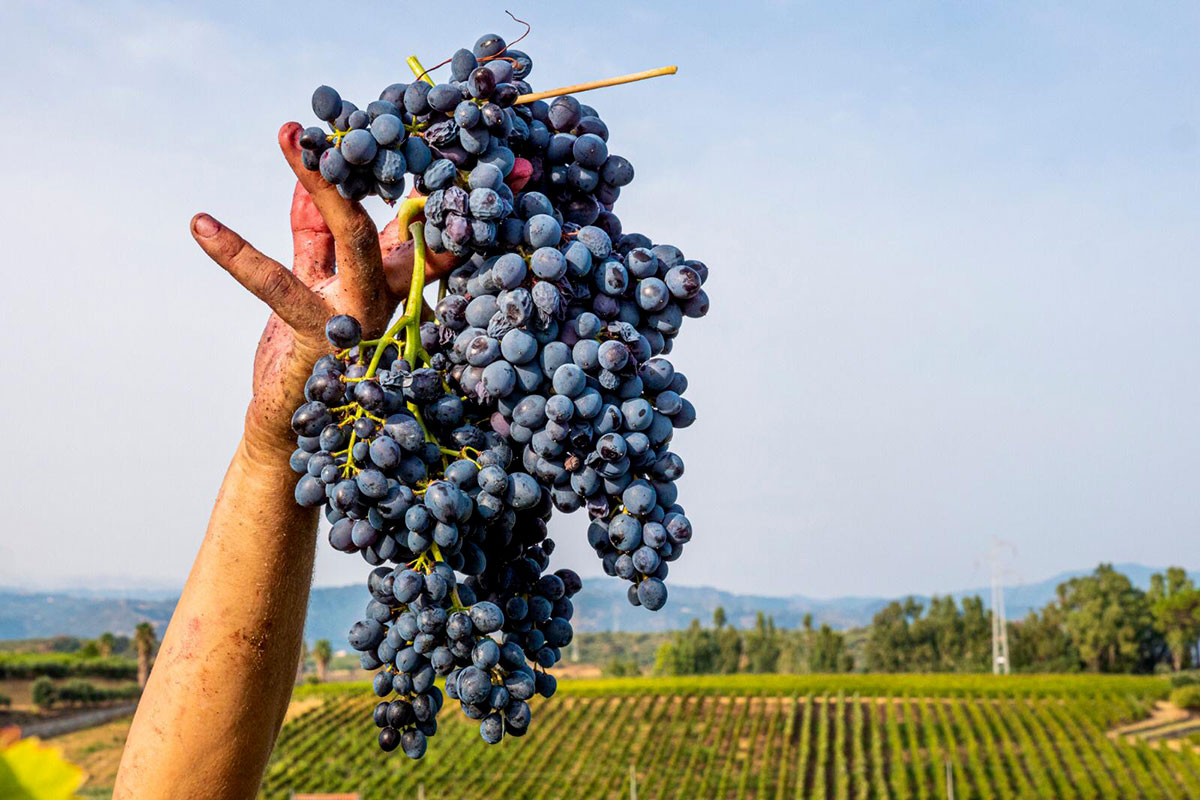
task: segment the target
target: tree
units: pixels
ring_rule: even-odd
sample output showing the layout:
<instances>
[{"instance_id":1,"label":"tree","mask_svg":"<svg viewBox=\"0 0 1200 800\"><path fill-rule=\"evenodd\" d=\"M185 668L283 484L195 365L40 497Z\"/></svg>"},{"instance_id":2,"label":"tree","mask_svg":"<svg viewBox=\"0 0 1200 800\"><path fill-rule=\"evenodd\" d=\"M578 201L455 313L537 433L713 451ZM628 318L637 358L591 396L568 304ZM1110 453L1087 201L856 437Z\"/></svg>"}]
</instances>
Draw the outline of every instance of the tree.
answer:
<instances>
[{"instance_id":1,"label":"tree","mask_svg":"<svg viewBox=\"0 0 1200 800\"><path fill-rule=\"evenodd\" d=\"M613 677L636 677L640 675L640 668L635 658L631 657L626 658L614 657L606 664L603 670L603 674Z\"/></svg>"},{"instance_id":2,"label":"tree","mask_svg":"<svg viewBox=\"0 0 1200 800\"><path fill-rule=\"evenodd\" d=\"M727 619L723 607L718 606L714 612L715 638L716 655L713 671L719 674L735 674L739 670L743 648L741 633L731 625L726 625Z\"/></svg>"},{"instance_id":3,"label":"tree","mask_svg":"<svg viewBox=\"0 0 1200 800\"><path fill-rule=\"evenodd\" d=\"M705 674L714 672L717 664L718 652L716 638L713 631L703 628L698 619L693 619L687 630L675 632L669 641L660 646L656 653L655 668L660 674L675 675Z\"/></svg>"},{"instance_id":4,"label":"tree","mask_svg":"<svg viewBox=\"0 0 1200 800\"><path fill-rule=\"evenodd\" d=\"M51 679L45 676L41 676L34 681L31 691L31 698L35 705L42 709L47 709L51 707L57 699L57 693L54 685Z\"/></svg>"},{"instance_id":5,"label":"tree","mask_svg":"<svg viewBox=\"0 0 1200 800\"><path fill-rule=\"evenodd\" d=\"M827 624L823 624L815 634L811 633L811 623L807 635L807 668L809 672L847 672L853 669L853 659L845 649L845 637L840 633L835 631Z\"/></svg>"},{"instance_id":6,"label":"tree","mask_svg":"<svg viewBox=\"0 0 1200 800\"><path fill-rule=\"evenodd\" d=\"M1082 666L1082 657L1066 630L1063 610L1055 603L1050 603L1039 612L1031 611L1023 620L1009 624L1009 643L1010 665L1014 671L1029 672L1078 672Z\"/></svg>"},{"instance_id":7,"label":"tree","mask_svg":"<svg viewBox=\"0 0 1200 800\"><path fill-rule=\"evenodd\" d=\"M68 653L73 653L77 652L84 646L84 642L77 637L60 635L51 638L48 648L49 652Z\"/></svg>"},{"instance_id":8,"label":"tree","mask_svg":"<svg viewBox=\"0 0 1200 800\"><path fill-rule=\"evenodd\" d=\"M756 673L771 673L777 671L781 650L781 642L773 618L758 612L754 629L746 633L744 646L748 661L748 671Z\"/></svg>"},{"instance_id":9,"label":"tree","mask_svg":"<svg viewBox=\"0 0 1200 800\"><path fill-rule=\"evenodd\" d=\"M1182 567L1169 567L1165 574L1152 575L1148 598L1157 631L1162 635L1169 650L1172 666L1175 671L1180 671L1189 665L1192 653L1200 636L1200 593Z\"/></svg>"},{"instance_id":10,"label":"tree","mask_svg":"<svg viewBox=\"0 0 1200 800\"><path fill-rule=\"evenodd\" d=\"M1154 628L1150 604L1145 592L1132 585L1128 577L1114 569L1111 564L1101 564L1093 574L1072 579L1058 586L1058 603L1064 613L1064 626L1083 661L1090 670L1098 672L1149 672L1167 650L1161 635Z\"/></svg>"},{"instance_id":11,"label":"tree","mask_svg":"<svg viewBox=\"0 0 1200 800\"><path fill-rule=\"evenodd\" d=\"M113 655L116 645L116 636L111 632L105 632L96 640L97 648L100 656L107 657Z\"/></svg>"},{"instance_id":12,"label":"tree","mask_svg":"<svg viewBox=\"0 0 1200 800\"><path fill-rule=\"evenodd\" d=\"M914 644L910 629L910 623L921 615L922 605L909 596L904 602L893 601L874 615L867 642L866 657L868 671L889 672L912 670Z\"/></svg>"},{"instance_id":13,"label":"tree","mask_svg":"<svg viewBox=\"0 0 1200 800\"><path fill-rule=\"evenodd\" d=\"M992 612L984 610L982 599L978 596L962 598L962 647L959 670L973 672L990 670L992 661L991 642Z\"/></svg>"},{"instance_id":14,"label":"tree","mask_svg":"<svg viewBox=\"0 0 1200 800\"><path fill-rule=\"evenodd\" d=\"M332 657L332 647L330 641L326 639L320 639L315 642L312 652L316 665L318 681L325 682L327 678L328 665Z\"/></svg>"},{"instance_id":15,"label":"tree","mask_svg":"<svg viewBox=\"0 0 1200 800\"><path fill-rule=\"evenodd\" d=\"M148 622L141 622L136 626L134 638L137 650L138 674L138 686L144 688L148 679L151 667L151 660L157 645L157 638L152 624Z\"/></svg>"},{"instance_id":16,"label":"tree","mask_svg":"<svg viewBox=\"0 0 1200 800\"><path fill-rule=\"evenodd\" d=\"M930 599L928 609L911 597L902 602L892 602L876 614L868 635L867 650L867 668L872 671L895 672L905 671L920 672L979 671L987 669L990 662L991 634L991 613L984 610L982 601L978 596L965 598L960 609L954 598L934 596Z\"/></svg>"}]
</instances>

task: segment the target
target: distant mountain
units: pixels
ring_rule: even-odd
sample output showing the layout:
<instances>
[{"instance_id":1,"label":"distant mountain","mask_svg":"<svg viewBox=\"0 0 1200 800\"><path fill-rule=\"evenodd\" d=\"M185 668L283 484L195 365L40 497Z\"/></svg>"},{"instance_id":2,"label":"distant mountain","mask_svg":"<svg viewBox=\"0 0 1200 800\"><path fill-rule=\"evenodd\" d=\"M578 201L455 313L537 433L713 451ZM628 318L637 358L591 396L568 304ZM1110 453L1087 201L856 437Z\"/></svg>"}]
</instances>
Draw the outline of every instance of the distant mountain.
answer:
<instances>
[{"instance_id":1,"label":"distant mountain","mask_svg":"<svg viewBox=\"0 0 1200 800\"><path fill-rule=\"evenodd\" d=\"M774 617L776 624L786 629L799 627L805 614L811 613L815 623L842 629L867 625L875 614L895 598L873 597L812 598L803 596L777 597L737 594L707 587L670 586L670 600L666 608L653 614L627 603L625 583L600 577L584 579L585 587L574 599L574 626L578 632L615 631L659 631L683 628L695 617L707 623L716 607L723 606L731 623L743 628L752 626L759 610ZM0 639L39 638L62 634L92 638L105 631L130 635L138 622L149 619L161 634L174 610L175 598L139 600L95 590L86 594L35 592L0 588ZM368 598L364 586L315 587L311 594L305 636L309 642L326 637L337 647L354 621L361 617ZM1054 600L1058 584L1093 570L1078 570L1059 574L1042 581L1011 586L1004 591L1008 619L1018 619ZM1149 586L1150 575L1163 570L1138 564L1119 564L1114 567L1144 589ZM957 599L978 595L990 607L990 587L950 592ZM1200 575L1191 575L1200 584ZM916 598L927 602L927 595Z\"/></svg>"},{"instance_id":2,"label":"distant mountain","mask_svg":"<svg viewBox=\"0 0 1200 800\"><path fill-rule=\"evenodd\" d=\"M0 639L43 638L58 635L85 637L95 637L107 630L117 634L132 635L137 624L143 621L151 621L161 636L174 609L177 597L167 600L139 600L116 597L83 596L61 593L38 593L15 590L0 590Z\"/></svg>"}]
</instances>

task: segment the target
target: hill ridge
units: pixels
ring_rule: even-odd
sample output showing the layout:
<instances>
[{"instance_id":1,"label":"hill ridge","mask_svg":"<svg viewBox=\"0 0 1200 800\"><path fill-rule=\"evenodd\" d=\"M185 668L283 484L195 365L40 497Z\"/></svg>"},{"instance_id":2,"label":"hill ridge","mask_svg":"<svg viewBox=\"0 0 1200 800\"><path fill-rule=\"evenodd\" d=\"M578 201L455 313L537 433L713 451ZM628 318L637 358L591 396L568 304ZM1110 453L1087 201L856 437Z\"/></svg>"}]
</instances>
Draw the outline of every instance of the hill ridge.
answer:
<instances>
[{"instance_id":1,"label":"hill ridge","mask_svg":"<svg viewBox=\"0 0 1200 800\"><path fill-rule=\"evenodd\" d=\"M866 625L877 611L899 597L850 596L827 598L741 594L711 587L671 585L671 600L665 610L653 615L627 604L623 583L602 577L584 578L584 589L575 598L575 629L580 632L613 631L659 631L683 628L695 617L707 622L718 605L725 607L729 620L738 627L751 627L758 610L773 616L780 628L798 628L805 614L812 613L815 625L826 624L841 629ZM129 635L137 623L148 618L161 632L169 620L177 598L151 589L152 599L132 598L137 589L114 590L115 597L101 589L76 593L0 587L0 639L38 638L59 635L94 637L105 631ZM304 637L310 642L320 638L340 642L351 624L359 617L367 601L365 589L358 585L313 588ZM1017 619L1052 600L1058 583L1093 570L1064 571L1040 581L1006 587L1006 609L1010 619ZM1134 563L1113 564L1137 585L1147 587L1152 574L1163 570ZM973 588L938 594L960 598L978 595L990 606L990 588ZM931 594L913 595L926 602Z\"/></svg>"}]
</instances>

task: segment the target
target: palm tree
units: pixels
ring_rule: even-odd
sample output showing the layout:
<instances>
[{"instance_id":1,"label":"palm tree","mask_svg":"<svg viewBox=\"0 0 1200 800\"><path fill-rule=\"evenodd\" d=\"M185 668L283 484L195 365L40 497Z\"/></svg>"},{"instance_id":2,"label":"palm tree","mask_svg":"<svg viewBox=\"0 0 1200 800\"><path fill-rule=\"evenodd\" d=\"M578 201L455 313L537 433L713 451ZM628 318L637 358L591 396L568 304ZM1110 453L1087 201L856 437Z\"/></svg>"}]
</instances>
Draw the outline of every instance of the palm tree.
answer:
<instances>
[{"instance_id":1,"label":"palm tree","mask_svg":"<svg viewBox=\"0 0 1200 800\"><path fill-rule=\"evenodd\" d=\"M302 638L300 646L300 652L297 666L296 683L298 684L303 681L308 653L307 643Z\"/></svg>"},{"instance_id":2,"label":"palm tree","mask_svg":"<svg viewBox=\"0 0 1200 800\"><path fill-rule=\"evenodd\" d=\"M104 632L97 640L97 646L99 654L103 657L111 656L115 647L115 637L113 633L109 632Z\"/></svg>"},{"instance_id":3,"label":"palm tree","mask_svg":"<svg viewBox=\"0 0 1200 800\"><path fill-rule=\"evenodd\" d=\"M156 635L152 624L148 622L143 622L138 624L135 630L135 643L137 650L138 672L138 687L145 687L150 672L152 655L157 643Z\"/></svg>"},{"instance_id":4,"label":"palm tree","mask_svg":"<svg viewBox=\"0 0 1200 800\"><path fill-rule=\"evenodd\" d=\"M316 664L318 680L322 682L326 682L327 676L328 664L332 657L332 650L331 643L326 639L322 639L314 642L313 653Z\"/></svg>"}]
</instances>

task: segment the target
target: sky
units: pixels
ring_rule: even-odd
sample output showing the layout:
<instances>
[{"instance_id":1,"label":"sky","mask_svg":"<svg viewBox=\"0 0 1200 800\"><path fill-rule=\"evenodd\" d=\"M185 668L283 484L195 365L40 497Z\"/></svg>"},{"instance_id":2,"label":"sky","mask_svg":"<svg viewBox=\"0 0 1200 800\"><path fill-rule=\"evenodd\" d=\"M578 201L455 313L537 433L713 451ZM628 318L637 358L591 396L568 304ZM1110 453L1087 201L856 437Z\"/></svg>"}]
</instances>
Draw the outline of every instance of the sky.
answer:
<instances>
[{"instance_id":1,"label":"sky","mask_svg":"<svg viewBox=\"0 0 1200 800\"><path fill-rule=\"evenodd\" d=\"M613 133L609 144L638 170L615 208L625 225L708 263L711 315L686 323L672 355L701 418L674 441L687 466L680 497L697 532L669 581L763 594L824 596L928 593L986 584L989 552L1002 540L1010 580L1033 580L1106 561L1200 567L1200 269L1200 48L1200 12L1194 4L1002 3L614 2L588 5L530 2L506 6L534 26L521 47L533 57L535 90L676 63L678 75L589 94ZM361 105L392 81L406 81L408 54L433 64L486 32L519 33L501 4L463 2L416 11L394 3L87 3L6 1L0 11L0 107L8 133L0 209L7 276L0 300L8 341L0 358L10 389L0 394L10 449L0 468L7 529L0 537L0 585L79 588L182 586L241 427L255 343L267 312L197 248L186 229L192 213L208 211L277 259L290 259L288 210L293 181L274 141L282 121L311 120L310 91L325 82ZM555 564L598 576L582 513L554 519ZM369 568L320 542L316 584L359 582Z\"/></svg>"}]
</instances>

